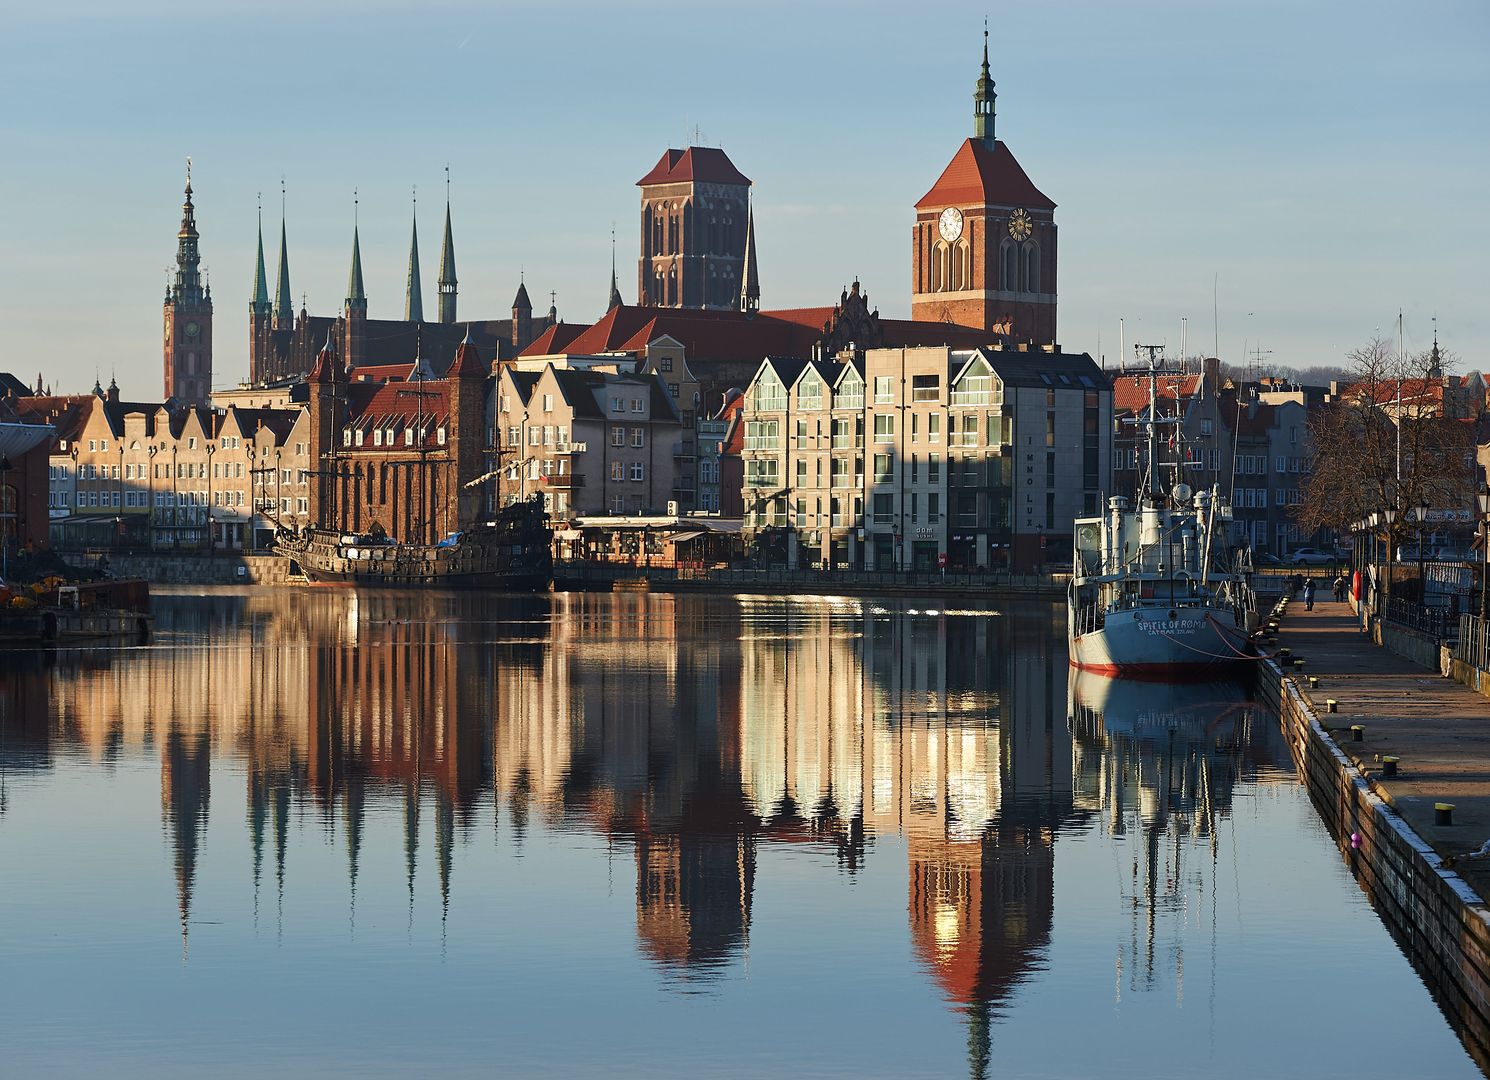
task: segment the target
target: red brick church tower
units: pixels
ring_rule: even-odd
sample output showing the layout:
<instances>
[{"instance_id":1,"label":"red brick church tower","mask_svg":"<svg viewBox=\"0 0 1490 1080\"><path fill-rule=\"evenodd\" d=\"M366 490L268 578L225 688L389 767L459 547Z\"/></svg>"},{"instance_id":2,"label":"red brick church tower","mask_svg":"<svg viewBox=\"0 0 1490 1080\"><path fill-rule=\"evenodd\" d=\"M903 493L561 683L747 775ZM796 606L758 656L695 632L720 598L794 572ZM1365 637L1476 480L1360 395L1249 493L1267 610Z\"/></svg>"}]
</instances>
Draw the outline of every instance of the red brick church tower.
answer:
<instances>
[{"instance_id":1,"label":"red brick church tower","mask_svg":"<svg viewBox=\"0 0 1490 1080\"><path fill-rule=\"evenodd\" d=\"M916 203L916 222L913 228L913 319L949 322L986 329L1022 342L1051 343L1056 341L1057 229L1052 215L1056 205L1033 185L1004 142L995 139L994 84L989 75L986 29L982 70L975 87L974 136L963 143L930 191Z\"/></svg>"},{"instance_id":2,"label":"red brick church tower","mask_svg":"<svg viewBox=\"0 0 1490 1080\"><path fill-rule=\"evenodd\" d=\"M196 225L189 159L182 221L178 234L177 269L167 288L163 306L164 338L164 395L190 405L208 405L212 386L212 300L200 267L199 236Z\"/></svg>"}]
</instances>

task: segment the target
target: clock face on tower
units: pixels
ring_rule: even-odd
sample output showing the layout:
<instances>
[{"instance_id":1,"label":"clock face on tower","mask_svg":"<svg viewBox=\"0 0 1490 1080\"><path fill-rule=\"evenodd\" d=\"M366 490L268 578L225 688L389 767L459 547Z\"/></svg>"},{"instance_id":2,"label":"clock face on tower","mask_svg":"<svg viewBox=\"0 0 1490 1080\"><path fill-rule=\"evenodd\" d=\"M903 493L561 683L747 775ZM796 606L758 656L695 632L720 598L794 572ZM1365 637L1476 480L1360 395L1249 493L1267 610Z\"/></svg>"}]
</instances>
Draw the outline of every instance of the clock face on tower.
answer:
<instances>
[{"instance_id":1,"label":"clock face on tower","mask_svg":"<svg viewBox=\"0 0 1490 1080\"><path fill-rule=\"evenodd\" d=\"M1021 242L1029 238L1032 232L1032 221L1027 211L1021 208L1015 210L1009 219L1008 230L1011 238Z\"/></svg>"},{"instance_id":2,"label":"clock face on tower","mask_svg":"<svg viewBox=\"0 0 1490 1080\"><path fill-rule=\"evenodd\" d=\"M196 322L187 322L185 329L188 337L194 338L198 335L200 328Z\"/></svg>"},{"instance_id":3,"label":"clock face on tower","mask_svg":"<svg viewBox=\"0 0 1490 1080\"><path fill-rule=\"evenodd\" d=\"M939 221L939 231L942 238L949 243L953 243L961 236L963 227L963 215L957 207L948 207L941 213Z\"/></svg>"}]
</instances>

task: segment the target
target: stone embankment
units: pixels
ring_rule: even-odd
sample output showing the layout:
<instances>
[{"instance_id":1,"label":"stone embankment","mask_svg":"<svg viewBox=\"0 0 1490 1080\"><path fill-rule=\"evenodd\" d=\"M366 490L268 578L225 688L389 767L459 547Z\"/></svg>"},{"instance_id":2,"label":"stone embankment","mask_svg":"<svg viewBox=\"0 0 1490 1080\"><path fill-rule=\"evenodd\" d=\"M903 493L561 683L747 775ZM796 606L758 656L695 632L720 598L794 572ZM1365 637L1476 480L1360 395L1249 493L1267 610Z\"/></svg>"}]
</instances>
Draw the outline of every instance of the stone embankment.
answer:
<instances>
[{"instance_id":1,"label":"stone embankment","mask_svg":"<svg viewBox=\"0 0 1490 1080\"><path fill-rule=\"evenodd\" d=\"M1483 898L1490 890L1490 710L1484 697L1438 673L1437 657L1424 654L1426 667L1375 644L1360 632L1357 616L1344 604L1317 602L1312 613L1295 599L1281 619L1278 657L1261 664L1260 689L1278 710L1294 756L1314 802L1358 882L1482 1069L1490 1070L1490 912Z\"/></svg>"},{"instance_id":2,"label":"stone embankment","mask_svg":"<svg viewBox=\"0 0 1490 1080\"><path fill-rule=\"evenodd\" d=\"M109 553L105 556L109 572L117 579L140 578L159 585L262 584L285 584L290 580L289 561L280 556L225 553L215 555L160 553L143 554ZM75 566L95 566L99 557L66 555L67 560Z\"/></svg>"}]
</instances>

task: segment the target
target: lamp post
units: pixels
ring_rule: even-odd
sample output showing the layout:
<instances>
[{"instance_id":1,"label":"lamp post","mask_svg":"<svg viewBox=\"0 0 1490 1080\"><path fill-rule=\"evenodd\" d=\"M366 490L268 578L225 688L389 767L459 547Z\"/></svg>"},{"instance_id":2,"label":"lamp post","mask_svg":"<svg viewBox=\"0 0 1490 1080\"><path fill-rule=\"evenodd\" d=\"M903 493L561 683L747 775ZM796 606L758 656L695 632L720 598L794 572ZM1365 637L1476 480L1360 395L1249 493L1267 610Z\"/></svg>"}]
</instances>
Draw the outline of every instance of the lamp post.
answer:
<instances>
[{"instance_id":1,"label":"lamp post","mask_svg":"<svg viewBox=\"0 0 1490 1080\"><path fill-rule=\"evenodd\" d=\"M208 441L205 447L207 458L207 473L208 488L206 504L206 543L209 556L214 555L214 542L212 533L213 523L212 507L213 503L213 458L217 448L214 443Z\"/></svg>"},{"instance_id":2,"label":"lamp post","mask_svg":"<svg viewBox=\"0 0 1490 1080\"><path fill-rule=\"evenodd\" d=\"M1419 554L1418 559L1419 600L1422 607L1427 607L1427 596L1425 570L1426 540L1428 533L1426 528L1430 507L1426 502L1421 502L1414 508L1417 526Z\"/></svg>"},{"instance_id":3,"label":"lamp post","mask_svg":"<svg viewBox=\"0 0 1490 1080\"><path fill-rule=\"evenodd\" d=\"M1482 634L1484 621L1487 616L1487 576L1490 576L1490 487L1476 494L1480 519L1479 525L1481 537L1482 559L1480 614Z\"/></svg>"},{"instance_id":4,"label":"lamp post","mask_svg":"<svg viewBox=\"0 0 1490 1080\"><path fill-rule=\"evenodd\" d=\"M1391 599L1391 590L1396 554L1394 540L1394 528L1399 513L1395 507L1389 506L1382 511L1385 528L1386 545L1385 549L1386 569L1386 576L1384 599L1382 614L1384 618Z\"/></svg>"},{"instance_id":5,"label":"lamp post","mask_svg":"<svg viewBox=\"0 0 1490 1080\"><path fill-rule=\"evenodd\" d=\"M153 551L156 545L156 520L154 491L153 491L156 468L155 458L159 451L159 447L153 444L148 447L147 500L146 508L147 514L147 547Z\"/></svg>"}]
</instances>

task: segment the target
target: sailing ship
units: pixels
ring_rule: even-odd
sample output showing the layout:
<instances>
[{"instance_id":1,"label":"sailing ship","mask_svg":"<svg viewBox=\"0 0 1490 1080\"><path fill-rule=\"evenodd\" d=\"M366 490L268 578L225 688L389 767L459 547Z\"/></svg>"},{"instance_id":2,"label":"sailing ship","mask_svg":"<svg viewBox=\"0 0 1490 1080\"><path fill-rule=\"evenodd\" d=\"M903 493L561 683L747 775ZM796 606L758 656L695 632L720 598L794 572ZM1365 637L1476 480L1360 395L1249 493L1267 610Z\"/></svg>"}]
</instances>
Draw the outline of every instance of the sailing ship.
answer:
<instances>
[{"instance_id":1,"label":"sailing ship","mask_svg":"<svg viewBox=\"0 0 1490 1080\"><path fill-rule=\"evenodd\" d=\"M1258 624L1245 550L1231 551L1226 536L1232 512L1217 486L1197 493L1179 477L1180 454L1177 433L1175 473L1167 489L1162 480L1158 449L1158 399L1160 346L1137 346L1148 350L1149 408L1140 422L1146 426L1147 474L1135 506L1124 496L1109 497L1106 515L1075 520L1074 569L1068 591L1068 635L1071 665L1080 669L1127 677L1176 678L1207 677L1220 668L1252 659L1256 653L1250 637Z\"/></svg>"},{"instance_id":2,"label":"sailing ship","mask_svg":"<svg viewBox=\"0 0 1490 1080\"><path fill-rule=\"evenodd\" d=\"M500 508L496 513L432 544L398 542L378 527L362 534L310 528L298 534L284 533L276 543L275 550L288 558L312 582L391 586L478 587L530 592L546 590L553 580L552 533L541 495Z\"/></svg>"}]
</instances>

